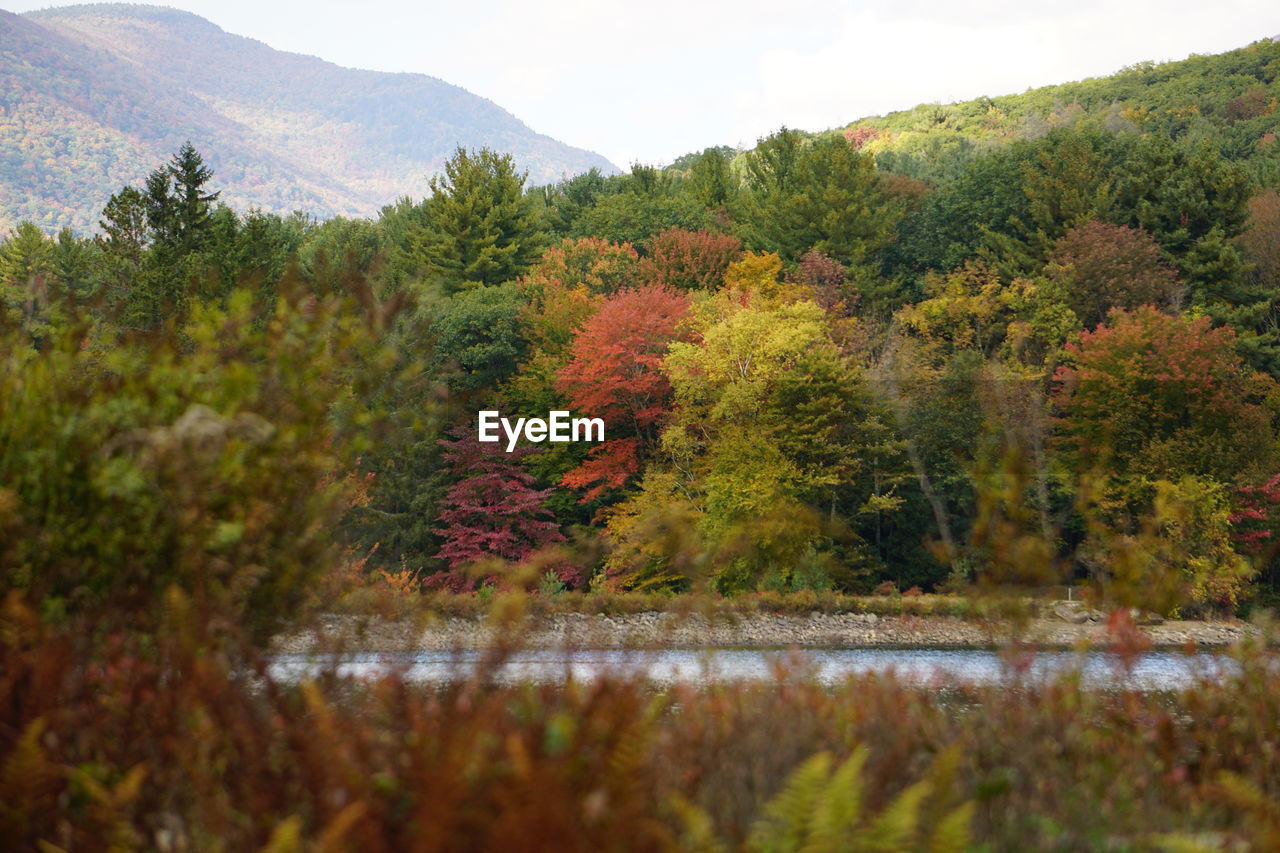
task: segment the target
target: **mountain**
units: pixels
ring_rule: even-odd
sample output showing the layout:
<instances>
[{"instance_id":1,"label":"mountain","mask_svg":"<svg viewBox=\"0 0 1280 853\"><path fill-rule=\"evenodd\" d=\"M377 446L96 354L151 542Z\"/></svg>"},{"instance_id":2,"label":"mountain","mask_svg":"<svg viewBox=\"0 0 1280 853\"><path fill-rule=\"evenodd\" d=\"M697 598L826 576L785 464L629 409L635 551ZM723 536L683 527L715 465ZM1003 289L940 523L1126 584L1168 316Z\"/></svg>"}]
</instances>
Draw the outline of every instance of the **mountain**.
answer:
<instances>
[{"instance_id":1,"label":"mountain","mask_svg":"<svg viewBox=\"0 0 1280 853\"><path fill-rule=\"evenodd\" d=\"M1044 134L1056 126L1085 125L1117 132L1139 132L1212 144L1227 158L1241 163L1261 186L1280 181L1280 43L1269 37L1245 47L1217 55L1196 55L1180 61L1136 64L1109 76L1037 88L1018 94L980 98L952 104L921 104L912 109L861 119L842 129L844 134L865 150L876 154L880 167L932 181L945 178L947 165L962 162L976 150Z\"/></svg>"},{"instance_id":2,"label":"mountain","mask_svg":"<svg viewBox=\"0 0 1280 853\"><path fill-rule=\"evenodd\" d=\"M0 230L28 218L49 231L66 225L84 233L92 229L107 198L126 183L137 183L189 138L212 167L224 201L241 210L252 206L283 213L301 209L318 216L372 214L401 195L425 195L428 175L438 171L457 145L492 148L512 154L534 184L594 169L618 171L603 157L538 134L493 102L427 75L354 70L308 56L279 51L255 40L231 34L199 16L165 7L104 4L54 8L20 16L0 11Z\"/></svg>"}]
</instances>

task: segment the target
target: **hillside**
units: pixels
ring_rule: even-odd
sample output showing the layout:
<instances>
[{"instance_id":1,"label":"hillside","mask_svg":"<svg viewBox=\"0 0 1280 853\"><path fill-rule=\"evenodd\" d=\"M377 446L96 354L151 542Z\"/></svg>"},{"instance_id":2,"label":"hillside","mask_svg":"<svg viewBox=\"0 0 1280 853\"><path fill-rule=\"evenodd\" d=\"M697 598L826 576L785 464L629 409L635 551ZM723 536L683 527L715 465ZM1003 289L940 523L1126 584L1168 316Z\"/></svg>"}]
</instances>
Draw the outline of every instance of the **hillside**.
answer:
<instances>
[{"instance_id":1,"label":"hillside","mask_svg":"<svg viewBox=\"0 0 1280 853\"><path fill-rule=\"evenodd\" d=\"M433 77L347 69L312 57L278 51L258 41L231 34L197 15L154 6L90 5L45 10L20 17L0 10L0 229L27 217L47 230L68 226L82 232L91 229L106 198L123 184L137 181L190 138L216 171L225 202L240 208L255 206L278 213L301 209L316 215L368 215L402 195L423 195L428 175L438 170L457 144L511 152L534 183L590 170L616 171L605 158L536 133L496 104Z\"/></svg>"},{"instance_id":2,"label":"hillside","mask_svg":"<svg viewBox=\"0 0 1280 853\"><path fill-rule=\"evenodd\" d=\"M981 98L949 105L921 104L911 109L854 121L843 129L845 135L879 158L881 166L929 180L945 177L948 165L964 160L970 152L1020 139L1038 137L1057 126L1091 123L1114 132L1133 131L1206 141L1218 148L1226 159L1243 162L1258 182L1266 185L1280 179L1280 147L1275 138L1280 129L1280 45L1276 39L1266 39L1224 54L1196 56L1167 63L1141 62L1109 76L1032 89L1025 93Z\"/></svg>"}]
</instances>

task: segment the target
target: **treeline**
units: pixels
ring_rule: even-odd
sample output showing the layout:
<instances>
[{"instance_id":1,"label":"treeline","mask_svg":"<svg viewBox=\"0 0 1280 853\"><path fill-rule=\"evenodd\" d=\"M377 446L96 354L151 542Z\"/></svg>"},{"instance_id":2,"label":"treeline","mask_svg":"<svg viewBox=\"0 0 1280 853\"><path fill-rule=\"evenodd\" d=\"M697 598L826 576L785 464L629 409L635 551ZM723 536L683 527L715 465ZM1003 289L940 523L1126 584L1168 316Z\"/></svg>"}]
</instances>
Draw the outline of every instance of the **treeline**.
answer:
<instances>
[{"instance_id":1,"label":"treeline","mask_svg":"<svg viewBox=\"0 0 1280 853\"><path fill-rule=\"evenodd\" d=\"M348 564L458 591L502 583L510 565L532 562L546 587L664 590L955 588L975 582L1036 586L1089 577L1122 603L1226 609L1275 591L1274 535L1280 480L1276 445L1280 196L1203 140L1079 125L989 150L928 181L893 171L844 136L778 131L745 153L713 148L661 169L638 165L622 176L587 173L552 186L527 188L507 155L459 150L423 200L400 199L373 221L238 213L218 204L208 170L189 144L140 186L113 195L92 240L20 226L0 248L8 380L22 384L30 407L80 386L103 411L98 439L115 451L140 429L174 429L198 402L223 429L246 410L273 427L273 452L305 455L305 483L322 483L338 506ZM512 453L475 441L477 410L536 417L556 408L605 419L605 443L541 445ZM28 530L57 536L35 479L17 477L65 451L32 440L39 423L2 410L9 512ZM263 485L239 455L236 485L199 510L215 515L201 554L249 541L253 520L227 501ZM155 458L92 460L89 488L109 508L152 493L137 478ZM34 382L59 358L79 363L67 389ZM92 443L86 419L66 408L64 427ZM133 410L113 397L113 383L130 388ZM167 373L145 363L158 350Z\"/></svg>"}]
</instances>

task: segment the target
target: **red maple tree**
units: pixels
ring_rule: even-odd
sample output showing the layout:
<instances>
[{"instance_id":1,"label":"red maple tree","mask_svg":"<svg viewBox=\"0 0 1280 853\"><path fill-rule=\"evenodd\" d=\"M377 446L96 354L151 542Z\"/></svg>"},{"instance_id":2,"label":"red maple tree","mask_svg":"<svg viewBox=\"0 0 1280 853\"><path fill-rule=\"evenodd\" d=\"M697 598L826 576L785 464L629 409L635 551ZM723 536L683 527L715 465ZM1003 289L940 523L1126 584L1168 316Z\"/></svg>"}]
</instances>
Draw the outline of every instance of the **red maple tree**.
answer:
<instances>
[{"instance_id":1,"label":"red maple tree","mask_svg":"<svg viewBox=\"0 0 1280 853\"><path fill-rule=\"evenodd\" d=\"M559 388L568 398L574 412L604 419L609 439L593 449L587 461L564 475L561 483L570 488L587 489L583 502L596 498L607 489L620 487L638 470L644 453L656 439L657 428L667 413L672 389L661 367L670 343L682 337L681 324L690 304L686 296L667 286L650 285L618 291L586 322L572 344L570 361L559 373Z\"/></svg>"}]
</instances>

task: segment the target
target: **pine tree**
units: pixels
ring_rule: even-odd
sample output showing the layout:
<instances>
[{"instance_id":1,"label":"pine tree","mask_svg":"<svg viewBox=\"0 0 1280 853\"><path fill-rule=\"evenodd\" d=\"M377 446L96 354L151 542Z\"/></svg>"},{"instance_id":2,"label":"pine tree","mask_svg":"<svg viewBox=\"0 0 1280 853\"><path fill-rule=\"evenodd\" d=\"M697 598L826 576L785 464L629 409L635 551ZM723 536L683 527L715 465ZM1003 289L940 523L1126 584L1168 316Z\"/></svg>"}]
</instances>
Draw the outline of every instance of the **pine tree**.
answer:
<instances>
[{"instance_id":1,"label":"pine tree","mask_svg":"<svg viewBox=\"0 0 1280 853\"><path fill-rule=\"evenodd\" d=\"M483 148L474 153L460 147L445 165L445 174L431 179L432 196L425 206L425 226L417 228L413 240L423 274L440 279L449 291L498 284L518 278L536 258L543 239L529 199L523 193L525 175L516 172L512 156Z\"/></svg>"},{"instance_id":2,"label":"pine tree","mask_svg":"<svg viewBox=\"0 0 1280 853\"><path fill-rule=\"evenodd\" d=\"M179 259L205 247L212 220L212 205L221 194L205 192L205 186L214 173L204 165L202 157L188 140L172 157L169 163L151 172L146 180L144 195L148 226L153 240L158 247Z\"/></svg>"},{"instance_id":3,"label":"pine tree","mask_svg":"<svg viewBox=\"0 0 1280 853\"><path fill-rule=\"evenodd\" d=\"M794 260L810 249L816 249L850 267L864 264L892 239L894 227L902 211L881 189L873 158L861 153L842 137L819 138L803 148L790 131L784 131L767 144L763 152L747 165L754 189L746 211L755 245Z\"/></svg>"},{"instance_id":4,"label":"pine tree","mask_svg":"<svg viewBox=\"0 0 1280 853\"><path fill-rule=\"evenodd\" d=\"M51 243L37 226L25 220L0 245L0 327L14 323L34 333L38 318L48 301L48 287L51 270Z\"/></svg>"}]
</instances>

